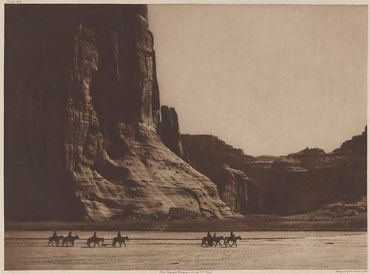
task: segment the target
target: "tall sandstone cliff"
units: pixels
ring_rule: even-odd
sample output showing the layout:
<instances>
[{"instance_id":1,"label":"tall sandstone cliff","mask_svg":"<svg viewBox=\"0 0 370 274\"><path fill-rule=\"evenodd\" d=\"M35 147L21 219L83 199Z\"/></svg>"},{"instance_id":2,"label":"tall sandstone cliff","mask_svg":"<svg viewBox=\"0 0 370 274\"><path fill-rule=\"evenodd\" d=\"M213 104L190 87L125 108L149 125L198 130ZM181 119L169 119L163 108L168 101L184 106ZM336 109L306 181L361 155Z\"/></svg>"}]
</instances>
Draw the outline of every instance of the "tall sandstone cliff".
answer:
<instances>
[{"instance_id":1,"label":"tall sandstone cliff","mask_svg":"<svg viewBox=\"0 0 370 274\"><path fill-rule=\"evenodd\" d=\"M303 213L315 210L326 204L337 202L347 202L351 203L362 199L367 194L367 128L363 133L343 143L341 147L330 153L326 153L320 149L305 149L299 152L280 157L265 156L255 157L246 155L239 149L233 148L217 138L209 135L182 135L181 139L184 152L184 159L195 168L213 180L218 186L221 198L235 210L240 210L245 214L252 213L275 214L292 214ZM241 203L246 198L237 197L238 190L234 187L234 199L222 196L222 184L228 181L230 185L235 185L235 180L231 176L222 178L219 174L224 173L225 165L230 168L249 177L254 182L247 184L247 203ZM236 208L233 204L234 200L240 203Z\"/></svg>"},{"instance_id":2,"label":"tall sandstone cliff","mask_svg":"<svg viewBox=\"0 0 370 274\"><path fill-rule=\"evenodd\" d=\"M145 5L6 5L5 15L5 216L7 220L50 219L83 220L102 220L133 216L153 216L165 215L174 208L183 208L193 216L214 217L231 217L235 214L221 201L215 184L190 166L164 145L160 137L159 126L163 137L174 128L165 128L173 118L164 116L161 123L159 91L156 75L156 63L153 36L148 29L147 9Z\"/></svg>"}]
</instances>

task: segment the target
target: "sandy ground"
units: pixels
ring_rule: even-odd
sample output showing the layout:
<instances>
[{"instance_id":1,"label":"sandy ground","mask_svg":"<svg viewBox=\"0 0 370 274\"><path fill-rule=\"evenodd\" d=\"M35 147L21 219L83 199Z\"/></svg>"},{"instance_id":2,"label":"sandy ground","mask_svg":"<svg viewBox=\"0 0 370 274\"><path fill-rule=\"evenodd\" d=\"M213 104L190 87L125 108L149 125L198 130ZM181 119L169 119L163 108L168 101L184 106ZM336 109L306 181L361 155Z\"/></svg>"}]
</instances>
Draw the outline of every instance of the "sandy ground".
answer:
<instances>
[{"instance_id":1,"label":"sandy ground","mask_svg":"<svg viewBox=\"0 0 370 274\"><path fill-rule=\"evenodd\" d=\"M237 247L229 248L221 247L213 248L200 248L200 240L206 233L192 232L121 232L122 236L126 235L130 237L127 247L115 248L87 248L86 239L91 236L93 232L75 232L81 239L76 242L74 247L47 247L48 238L53 232L21 231L10 231L5 233L5 270L67 270L71 269L82 270L86 269L107 270L113 269L120 270L152 270L169 269L194 270L237 269L241 270L258 269L367 269L367 232L233 232L242 237ZM105 243L110 243L116 233L98 231L98 236L106 238ZM229 232L218 232L217 235L227 235ZM65 236L68 232L58 232Z\"/></svg>"}]
</instances>

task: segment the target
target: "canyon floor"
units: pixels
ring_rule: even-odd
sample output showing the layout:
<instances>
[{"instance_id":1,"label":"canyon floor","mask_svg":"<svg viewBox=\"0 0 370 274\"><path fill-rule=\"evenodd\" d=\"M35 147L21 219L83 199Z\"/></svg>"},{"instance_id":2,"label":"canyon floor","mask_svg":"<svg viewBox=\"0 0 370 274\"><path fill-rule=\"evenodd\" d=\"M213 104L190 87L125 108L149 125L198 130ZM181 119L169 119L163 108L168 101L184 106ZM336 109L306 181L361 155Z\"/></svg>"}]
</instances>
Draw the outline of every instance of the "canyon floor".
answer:
<instances>
[{"instance_id":1,"label":"canyon floor","mask_svg":"<svg viewBox=\"0 0 370 274\"><path fill-rule=\"evenodd\" d=\"M321 231L322 232L296 231L245 232L239 231L234 233L243 237L236 247L215 247L205 248L200 246L200 239L205 236L204 232L125 231L121 233L130 237L127 247L115 248L108 247L98 248L87 248L86 239L92 235L92 231L74 231L81 239L76 242L74 247L47 247L47 238L53 233L50 231L5 231L5 270L83 270L87 269L104 270L154 270L169 269L194 270L237 269L241 270L268 269L367 269L367 232ZM105 243L110 243L116 232L108 231L98 231L98 236L106 238ZM226 235L230 232L217 232L218 235ZM61 231L60 234L65 235L68 231Z\"/></svg>"}]
</instances>

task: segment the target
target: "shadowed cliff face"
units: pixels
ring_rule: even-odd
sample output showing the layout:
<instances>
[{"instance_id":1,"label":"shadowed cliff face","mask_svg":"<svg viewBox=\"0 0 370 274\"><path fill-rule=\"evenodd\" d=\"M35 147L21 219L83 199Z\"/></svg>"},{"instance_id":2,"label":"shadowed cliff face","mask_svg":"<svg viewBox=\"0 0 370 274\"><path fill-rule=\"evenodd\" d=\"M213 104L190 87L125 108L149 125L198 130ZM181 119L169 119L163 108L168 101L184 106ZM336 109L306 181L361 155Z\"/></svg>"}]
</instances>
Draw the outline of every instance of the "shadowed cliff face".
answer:
<instances>
[{"instance_id":1,"label":"shadowed cliff face","mask_svg":"<svg viewBox=\"0 0 370 274\"><path fill-rule=\"evenodd\" d=\"M222 182L232 182L236 180L225 177L222 181L222 176L214 175L218 172L223 173L223 165L227 165L233 169L248 175L255 183L247 187L248 201L244 208L245 213L282 214L292 214L308 212L317 209L322 205L334 202L351 202L359 200L367 194L367 129L361 135L355 136L351 140L344 142L342 146L331 153L326 153L320 149L308 149L282 157L275 157L263 156L254 158L243 154L240 150L235 149L213 136L201 135L182 135L181 138L184 151L184 159L207 176L218 185L221 197L228 205L233 203L226 200L220 189ZM239 196L236 201L242 201ZM240 209L236 206L235 210Z\"/></svg>"},{"instance_id":2,"label":"shadowed cliff face","mask_svg":"<svg viewBox=\"0 0 370 274\"><path fill-rule=\"evenodd\" d=\"M245 155L241 149L236 149L215 137L208 135L190 135L186 134L181 136L181 141L184 149L183 156L184 160L202 173L209 177L217 186L221 199L231 208L235 211L244 214L255 213L258 206L259 194L255 184L254 180L248 177L245 172L245 166L254 161L254 157Z\"/></svg>"},{"instance_id":3,"label":"shadowed cliff face","mask_svg":"<svg viewBox=\"0 0 370 274\"><path fill-rule=\"evenodd\" d=\"M165 215L173 208L185 208L192 216L215 217L229 217L234 216L230 209L219 198L216 186L206 177L192 168L173 153L163 144L159 136L160 113L159 92L156 77L153 37L148 28L146 5L18 5L6 7L5 52L5 205L6 219L72 219L99 220L133 216ZM166 124L165 116L162 125Z\"/></svg>"},{"instance_id":4,"label":"shadowed cliff face","mask_svg":"<svg viewBox=\"0 0 370 274\"><path fill-rule=\"evenodd\" d=\"M161 109L160 135L163 142L173 152L180 157L182 157L182 147L180 137L178 118L177 114L174 108L170 108L166 106L162 106Z\"/></svg>"}]
</instances>

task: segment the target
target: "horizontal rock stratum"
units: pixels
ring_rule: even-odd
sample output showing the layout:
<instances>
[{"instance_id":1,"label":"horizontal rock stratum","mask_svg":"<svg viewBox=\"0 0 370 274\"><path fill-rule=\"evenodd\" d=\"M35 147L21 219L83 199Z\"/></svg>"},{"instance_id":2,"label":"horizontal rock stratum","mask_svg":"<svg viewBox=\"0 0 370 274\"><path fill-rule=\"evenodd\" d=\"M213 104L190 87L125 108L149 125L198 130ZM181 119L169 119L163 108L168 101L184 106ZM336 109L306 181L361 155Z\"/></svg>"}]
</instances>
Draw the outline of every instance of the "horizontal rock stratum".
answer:
<instances>
[{"instance_id":1,"label":"horizontal rock stratum","mask_svg":"<svg viewBox=\"0 0 370 274\"><path fill-rule=\"evenodd\" d=\"M147 9L145 5L6 5L5 111L5 219L30 220L42 219L89 220L103 220L134 216L157 216L184 210L192 217L231 217L235 215L220 198L215 184L184 161L163 144L159 131L160 124L163 136L171 136L173 128L165 129L174 115L161 123L159 91L156 75L156 59L153 47L153 36L148 29Z\"/></svg>"}]
</instances>

